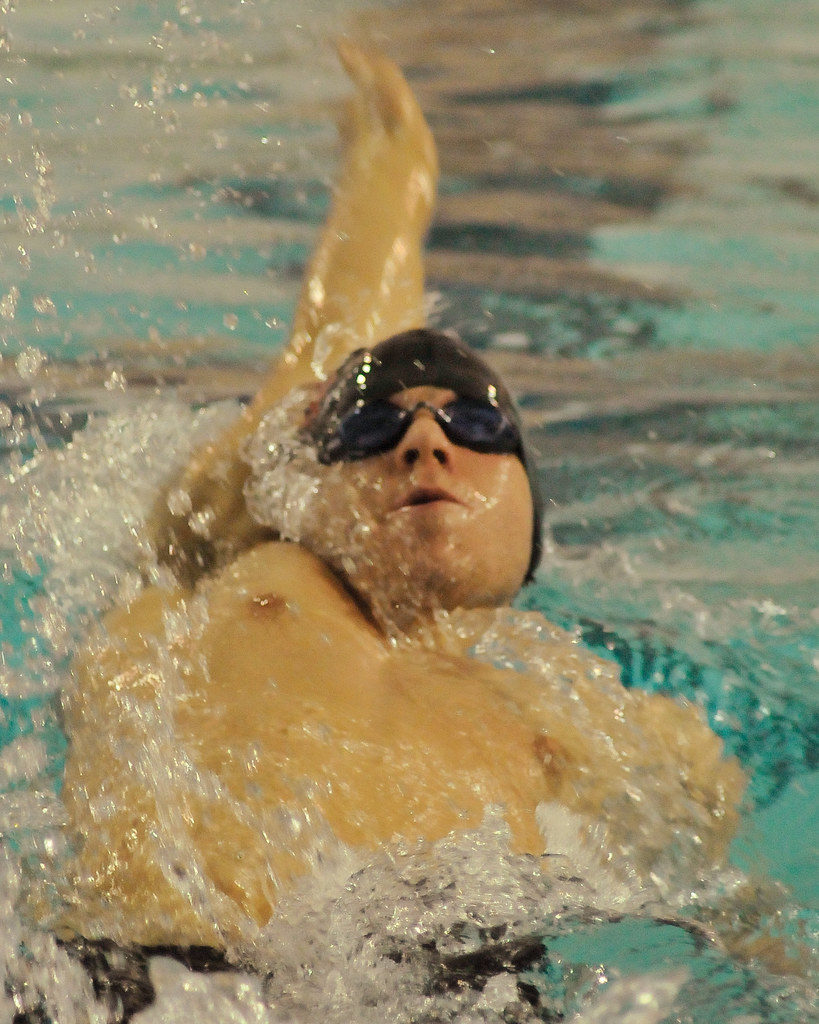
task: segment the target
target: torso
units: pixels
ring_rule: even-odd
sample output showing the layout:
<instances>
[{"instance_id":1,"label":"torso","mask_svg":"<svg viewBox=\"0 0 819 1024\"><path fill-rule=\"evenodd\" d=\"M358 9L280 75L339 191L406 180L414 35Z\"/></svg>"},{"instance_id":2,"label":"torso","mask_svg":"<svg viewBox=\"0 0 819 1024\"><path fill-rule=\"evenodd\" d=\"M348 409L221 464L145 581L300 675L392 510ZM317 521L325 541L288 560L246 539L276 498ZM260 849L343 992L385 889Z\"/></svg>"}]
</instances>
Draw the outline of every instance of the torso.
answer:
<instances>
[{"instance_id":1,"label":"torso","mask_svg":"<svg viewBox=\"0 0 819 1024\"><path fill-rule=\"evenodd\" d=\"M590 654L578 663L577 648L553 655L575 685L492 668L449 646L446 652L411 643L393 645L379 635L352 598L322 564L297 545L267 543L245 554L195 596L149 590L128 609L109 616L107 645L80 663L80 689L67 710L73 745L66 774L66 803L76 826L86 836L81 868L95 879L82 898L93 914L97 900L124 908L130 936L138 941L220 941L190 900L191 879L231 898L227 927L241 928L243 913L259 925L268 918L279 891L313 863L327 840L370 849L397 840L432 840L479 825L489 804L504 807L515 848L538 856L546 846L534 818L538 803L555 801L590 815L625 786L629 757L667 758L663 733L689 729L693 741L707 732L692 715L666 701L659 710L644 694L631 701L639 722L659 721L658 740L639 750L621 728L621 750L613 749L622 692L595 695L591 672L578 673L578 666L596 661ZM101 822L84 797L112 789L119 795L116 810ZM152 770L159 773L154 793L149 782Z\"/></svg>"}]
</instances>

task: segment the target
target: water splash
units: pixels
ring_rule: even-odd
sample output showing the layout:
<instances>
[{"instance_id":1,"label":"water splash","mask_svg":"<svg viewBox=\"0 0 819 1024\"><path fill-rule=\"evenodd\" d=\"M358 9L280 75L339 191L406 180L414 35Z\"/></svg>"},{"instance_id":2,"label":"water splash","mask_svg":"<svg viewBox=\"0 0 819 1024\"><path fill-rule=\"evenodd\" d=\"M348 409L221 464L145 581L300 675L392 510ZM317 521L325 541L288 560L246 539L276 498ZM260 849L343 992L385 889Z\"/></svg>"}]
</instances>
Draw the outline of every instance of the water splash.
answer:
<instances>
[{"instance_id":1,"label":"water splash","mask_svg":"<svg viewBox=\"0 0 819 1024\"><path fill-rule=\"evenodd\" d=\"M491 817L478 831L425 848L405 847L367 858L330 842L316 846L313 873L284 900L266 928L240 921L231 949L236 961L252 969L250 974L193 975L176 962L153 958L148 966L158 1002L145 1011L145 1020L189 1019L191 1000L217 1008L226 1020L351 1021L450 1019L462 1021L537 1020L547 1013L593 1012L598 998L615 1020L651 1019L676 998L691 1006L692 994L676 973L633 979L607 993L616 973L597 972L559 946L594 921L663 916L684 932L721 944L711 908L723 906L726 892L742 890L740 877L696 879L688 846L673 853L662 835L667 815L635 817L627 807L609 811L624 828L619 838L581 825L558 805L541 809L541 825L550 842L550 869L544 874L534 859L509 853L506 826ZM126 388L119 413L93 419L65 445L16 462L9 474L15 497L3 510L6 567L30 580L32 613L16 664L6 661L3 680L5 698L21 702L26 692L41 701L66 685L66 657L87 639L87 624L106 608L139 590L141 569L159 578L141 531L158 486L185 462L193 446L209 438L235 414L234 404L196 412L172 400L131 403ZM5 900L11 905L59 871L67 855L48 735L57 725L51 713L32 716L30 728L4 751L4 832L17 838L7 849ZM563 700L589 671L589 685L617 696L617 668L582 653L576 636L521 612L439 614L427 642L435 647L448 637L470 643L475 657L497 667L538 671L546 683L544 700ZM247 451L256 468L248 498L274 528L296 538L308 529L318 488L315 459L291 426L305 396L293 396L267 420ZM59 1007L66 1020L97 1020L100 1014L81 969L54 940L16 914L7 954L13 994L19 1005ZM157 785L169 759L182 769L169 715L145 719L141 743L118 752ZM223 898L204 882L169 803L165 824L167 875L181 859L188 869L176 882L218 916L224 915ZM623 869L648 838L660 854L651 876ZM190 765L190 790L235 810L234 802ZM740 900L724 921L725 933L756 930ZM547 964L520 951L533 938L553 952ZM185 616L167 623L170 631L195 629L194 603ZM752 997L760 1006L774 998L756 975ZM632 851L627 857L607 857L616 843ZM566 650L576 657L575 669L566 670ZM170 679L179 667L169 663L163 669ZM108 932L117 934L115 907ZM170 494L183 507L185 494ZM643 805L651 787L640 790Z\"/></svg>"}]
</instances>

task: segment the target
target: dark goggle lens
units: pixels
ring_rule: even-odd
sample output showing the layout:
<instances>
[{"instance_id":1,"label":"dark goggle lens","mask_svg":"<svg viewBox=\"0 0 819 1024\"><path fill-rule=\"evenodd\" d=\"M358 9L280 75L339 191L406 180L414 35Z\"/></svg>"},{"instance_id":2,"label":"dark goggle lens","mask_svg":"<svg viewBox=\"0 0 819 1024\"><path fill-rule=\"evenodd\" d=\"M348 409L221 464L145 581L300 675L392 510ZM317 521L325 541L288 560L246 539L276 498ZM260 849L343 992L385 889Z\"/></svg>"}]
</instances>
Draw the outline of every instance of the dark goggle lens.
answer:
<instances>
[{"instance_id":1,"label":"dark goggle lens","mask_svg":"<svg viewBox=\"0 0 819 1024\"><path fill-rule=\"evenodd\" d=\"M342 420L335 435L326 446L326 455L331 460L364 458L390 450L397 445L408 428L418 408L428 408L447 437L454 444L487 453L517 453L522 443L517 429L499 408L483 401L459 398L440 409L421 403L413 409L404 409L385 401L377 401L355 408Z\"/></svg>"},{"instance_id":2,"label":"dark goggle lens","mask_svg":"<svg viewBox=\"0 0 819 1024\"><path fill-rule=\"evenodd\" d=\"M455 443L475 450L497 453L513 453L520 447L520 438L516 428L498 407L486 402L467 399L459 399L449 404L441 410L441 416L447 418L443 423L439 417L443 429L448 438Z\"/></svg>"},{"instance_id":3,"label":"dark goggle lens","mask_svg":"<svg viewBox=\"0 0 819 1024\"><path fill-rule=\"evenodd\" d=\"M386 402L378 401L353 409L339 424L337 435L339 453L336 458L361 458L391 449L398 443L409 425L406 411Z\"/></svg>"}]
</instances>

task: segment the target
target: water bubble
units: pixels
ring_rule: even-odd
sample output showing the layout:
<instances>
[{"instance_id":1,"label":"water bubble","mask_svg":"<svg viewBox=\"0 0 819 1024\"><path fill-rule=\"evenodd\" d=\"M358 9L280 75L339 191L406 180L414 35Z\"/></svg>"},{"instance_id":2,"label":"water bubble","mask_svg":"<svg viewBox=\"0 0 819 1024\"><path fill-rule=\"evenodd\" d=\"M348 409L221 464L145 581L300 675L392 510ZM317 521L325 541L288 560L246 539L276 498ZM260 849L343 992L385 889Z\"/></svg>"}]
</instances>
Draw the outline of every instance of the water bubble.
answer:
<instances>
[{"instance_id":1,"label":"water bubble","mask_svg":"<svg viewBox=\"0 0 819 1024\"><path fill-rule=\"evenodd\" d=\"M54 302L47 295L40 295L33 298L32 302L34 310L41 315L55 316L57 312Z\"/></svg>"},{"instance_id":2,"label":"water bubble","mask_svg":"<svg viewBox=\"0 0 819 1024\"><path fill-rule=\"evenodd\" d=\"M17 305L20 295L18 286L12 286L9 292L0 299L0 319L10 321L14 319Z\"/></svg>"},{"instance_id":3,"label":"water bubble","mask_svg":"<svg viewBox=\"0 0 819 1024\"><path fill-rule=\"evenodd\" d=\"M180 488L172 490L168 493L167 502L167 506L172 515L177 516L188 514L192 509L192 504L190 494L185 490Z\"/></svg>"},{"instance_id":4,"label":"water bubble","mask_svg":"<svg viewBox=\"0 0 819 1024\"><path fill-rule=\"evenodd\" d=\"M104 388L108 391L126 391L127 383L124 374L120 371L116 370L112 370L108 377L104 382Z\"/></svg>"},{"instance_id":5,"label":"water bubble","mask_svg":"<svg viewBox=\"0 0 819 1024\"><path fill-rule=\"evenodd\" d=\"M46 355L40 350L35 347L30 346L23 350L17 357L15 361L15 368L22 379L29 379L34 377L42 367L46 360Z\"/></svg>"},{"instance_id":6,"label":"water bubble","mask_svg":"<svg viewBox=\"0 0 819 1024\"><path fill-rule=\"evenodd\" d=\"M207 539L210 537L212 525L215 517L212 509L204 509L191 515L188 520L189 526L192 532L203 539Z\"/></svg>"}]
</instances>

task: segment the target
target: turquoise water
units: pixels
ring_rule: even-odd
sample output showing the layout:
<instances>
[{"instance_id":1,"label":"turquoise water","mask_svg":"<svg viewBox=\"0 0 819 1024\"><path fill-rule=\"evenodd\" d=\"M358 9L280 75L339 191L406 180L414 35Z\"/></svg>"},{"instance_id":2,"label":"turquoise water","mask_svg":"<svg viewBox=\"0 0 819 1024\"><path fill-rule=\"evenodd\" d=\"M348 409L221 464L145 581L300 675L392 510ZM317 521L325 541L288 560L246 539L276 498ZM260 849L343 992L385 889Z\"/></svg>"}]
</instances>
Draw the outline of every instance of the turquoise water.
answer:
<instances>
[{"instance_id":1,"label":"turquoise water","mask_svg":"<svg viewBox=\"0 0 819 1024\"><path fill-rule=\"evenodd\" d=\"M0 7L5 82L0 117L0 423L4 430L4 468L64 445L94 414L137 408L159 391L198 405L252 393L256 374L285 339L301 272L326 206L337 158L333 112L346 87L326 39L343 27L369 31L407 70L438 138L443 172L439 213L430 235L429 284L434 317L495 358L522 401L548 503L546 555L536 584L519 598L621 663L625 682L697 701L749 773L751 797L734 860L784 882L811 928L819 902L817 851L819 610L816 597L819 525L816 492L819 163L815 130L817 13L801 2L630 3L570 10L562 5L421 4L131 3L118 6L36 1ZM51 710L55 681L71 643L44 626L39 598L48 587L47 551L21 550L3 540L1 739L10 751L25 736L45 741L35 785L58 785L62 740ZM701 1014L730 1013L731 998L714 995ZM655 938L632 942L649 971ZM35 784L8 772L7 795Z\"/></svg>"}]
</instances>

